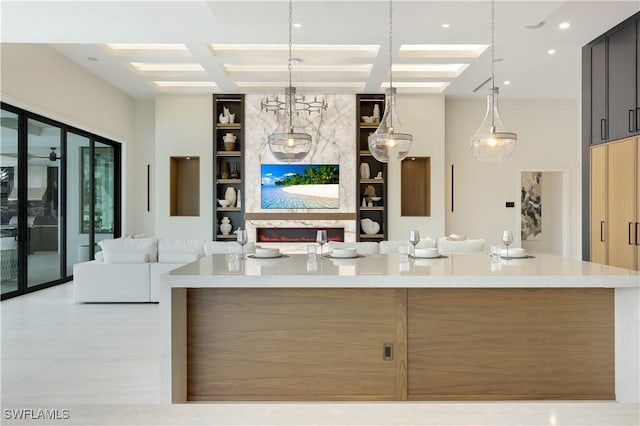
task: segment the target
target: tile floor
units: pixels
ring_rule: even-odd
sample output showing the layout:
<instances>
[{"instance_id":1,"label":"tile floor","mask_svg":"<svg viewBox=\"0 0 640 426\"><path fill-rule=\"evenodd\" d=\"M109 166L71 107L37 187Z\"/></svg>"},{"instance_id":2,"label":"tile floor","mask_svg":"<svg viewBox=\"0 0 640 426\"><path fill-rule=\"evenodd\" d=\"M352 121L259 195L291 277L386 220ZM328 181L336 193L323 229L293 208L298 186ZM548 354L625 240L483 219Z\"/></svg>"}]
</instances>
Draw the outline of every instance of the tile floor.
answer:
<instances>
[{"instance_id":1,"label":"tile floor","mask_svg":"<svg viewBox=\"0 0 640 426\"><path fill-rule=\"evenodd\" d=\"M1 399L2 405L1 424L68 425L439 425L640 425L640 405L605 402L407 403L225 403L172 405L159 403L159 355L158 304L106 304L76 305L72 303L72 283L1 302ZM68 419L46 421L38 418L37 409L57 410L61 418L68 409ZM18 409L34 409L32 413L21 411L26 420L14 419Z\"/></svg>"}]
</instances>

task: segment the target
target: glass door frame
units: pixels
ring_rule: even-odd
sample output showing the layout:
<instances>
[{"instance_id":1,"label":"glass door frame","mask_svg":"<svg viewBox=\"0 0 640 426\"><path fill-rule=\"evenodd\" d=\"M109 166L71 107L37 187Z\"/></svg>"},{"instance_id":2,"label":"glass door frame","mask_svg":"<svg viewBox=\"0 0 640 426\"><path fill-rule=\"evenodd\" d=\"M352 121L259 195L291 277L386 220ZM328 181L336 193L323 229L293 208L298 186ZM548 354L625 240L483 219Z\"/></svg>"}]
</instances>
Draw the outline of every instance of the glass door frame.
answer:
<instances>
[{"instance_id":1,"label":"glass door frame","mask_svg":"<svg viewBox=\"0 0 640 426\"><path fill-rule=\"evenodd\" d=\"M0 101L0 108L17 115L18 123L17 159L18 205L18 229L17 233L18 245L18 285L17 290L1 294L0 301L64 283L72 280L73 276L67 273L67 212L69 207L74 208L74 206L67 206L67 133L70 132L90 139L90 185L91 201L90 205L89 254L91 260L94 256L95 234L95 222L94 218L95 210L95 145L99 143L114 148L114 217L113 234L115 239L121 235L122 201L122 177L121 144L112 140L28 111ZM61 278L32 286L28 286L27 278L28 238L28 124L29 119L36 120L55 127L60 128L60 178L59 185L60 195L59 218L59 269Z\"/></svg>"}]
</instances>

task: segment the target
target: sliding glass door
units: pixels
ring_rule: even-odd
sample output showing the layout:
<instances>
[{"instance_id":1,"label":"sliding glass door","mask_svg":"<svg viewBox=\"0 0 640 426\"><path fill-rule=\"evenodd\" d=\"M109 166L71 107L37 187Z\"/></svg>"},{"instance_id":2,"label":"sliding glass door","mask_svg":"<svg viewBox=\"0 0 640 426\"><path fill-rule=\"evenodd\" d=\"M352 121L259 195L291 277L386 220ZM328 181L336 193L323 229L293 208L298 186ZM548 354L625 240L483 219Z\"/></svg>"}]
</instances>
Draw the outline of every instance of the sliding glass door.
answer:
<instances>
[{"instance_id":1,"label":"sliding glass door","mask_svg":"<svg viewBox=\"0 0 640 426\"><path fill-rule=\"evenodd\" d=\"M72 278L74 264L92 259L98 240L120 236L120 147L117 143L3 103L1 112L0 187L1 217L0 261L2 266L1 283L3 299L68 281Z\"/></svg>"},{"instance_id":2,"label":"sliding glass door","mask_svg":"<svg viewBox=\"0 0 640 426\"><path fill-rule=\"evenodd\" d=\"M61 147L62 129L58 126L30 118L27 122L27 222L26 228L27 262L27 286L31 287L62 279L61 262L62 256L60 230L61 224L61 202L60 198L62 194L60 182L61 176Z\"/></svg>"},{"instance_id":3,"label":"sliding glass door","mask_svg":"<svg viewBox=\"0 0 640 426\"><path fill-rule=\"evenodd\" d=\"M19 164L18 159L18 114L10 111L1 110L0 115L0 220L1 225L0 232L0 285L2 295L18 291L18 189Z\"/></svg>"}]
</instances>

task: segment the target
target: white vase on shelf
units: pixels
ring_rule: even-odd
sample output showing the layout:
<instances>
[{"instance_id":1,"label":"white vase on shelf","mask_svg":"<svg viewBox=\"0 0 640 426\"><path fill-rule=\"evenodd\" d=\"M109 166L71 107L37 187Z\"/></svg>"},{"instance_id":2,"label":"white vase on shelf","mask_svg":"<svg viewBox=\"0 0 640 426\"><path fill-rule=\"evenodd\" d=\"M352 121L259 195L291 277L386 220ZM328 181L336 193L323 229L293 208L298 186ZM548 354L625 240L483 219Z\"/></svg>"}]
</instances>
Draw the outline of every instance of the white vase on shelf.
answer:
<instances>
[{"instance_id":1,"label":"white vase on shelf","mask_svg":"<svg viewBox=\"0 0 640 426\"><path fill-rule=\"evenodd\" d=\"M378 104L375 104L373 109L373 113L372 117L374 118L374 123L379 123L380 119L380 109Z\"/></svg>"},{"instance_id":2,"label":"white vase on shelf","mask_svg":"<svg viewBox=\"0 0 640 426\"><path fill-rule=\"evenodd\" d=\"M221 221L220 228L220 230L223 235L227 235L231 233L232 226L228 217L224 217Z\"/></svg>"},{"instance_id":3,"label":"white vase on shelf","mask_svg":"<svg viewBox=\"0 0 640 426\"><path fill-rule=\"evenodd\" d=\"M380 224L368 218L364 218L360 220L361 228L364 233L369 235L376 234L379 232L380 228Z\"/></svg>"},{"instance_id":4,"label":"white vase on shelf","mask_svg":"<svg viewBox=\"0 0 640 426\"><path fill-rule=\"evenodd\" d=\"M369 179L370 177L370 167L368 163L364 162L360 164L360 175L361 179Z\"/></svg>"},{"instance_id":5,"label":"white vase on shelf","mask_svg":"<svg viewBox=\"0 0 640 426\"><path fill-rule=\"evenodd\" d=\"M235 188L230 186L229 188L228 186L225 192L225 200L226 200L230 201L229 205L231 206L235 206L237 200L237 196Z\"/></svg>"},{"instance_id":6,"label":"white vase on shelf","mask_svg":"<svg viewBox=\"0 0 640 426\"><path fill-rule=\"evenodd\" d=\"M242 205L241 190L238 190L237 192L237 196L236 207L241 209Z\"/></svg>"}]
</instances>

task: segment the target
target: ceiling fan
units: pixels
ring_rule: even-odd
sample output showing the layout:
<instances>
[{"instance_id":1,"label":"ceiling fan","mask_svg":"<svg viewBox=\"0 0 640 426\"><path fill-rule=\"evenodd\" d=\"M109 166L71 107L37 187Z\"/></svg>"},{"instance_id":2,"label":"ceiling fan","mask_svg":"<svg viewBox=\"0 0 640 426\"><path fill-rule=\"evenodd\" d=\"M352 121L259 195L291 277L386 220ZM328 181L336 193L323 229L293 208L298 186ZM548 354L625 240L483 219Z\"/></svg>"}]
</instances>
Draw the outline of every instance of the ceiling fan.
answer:
<instances>
[{"instance_id":1,"label":"ceiling fan","mask_svg":"<svg viewBox=\"0 0 640 426\"><path fill-rule=\"evenodd\" d=\"M28 154L28 159L35 158L43 158L47 159L52 162L61 159L61 157L56 151L57 147L50 147L51 151L50 153L46 155ZM11 157L15 158L19 157L17 153L2 153L3 156Z\"/></svg>"}]
</instances>

